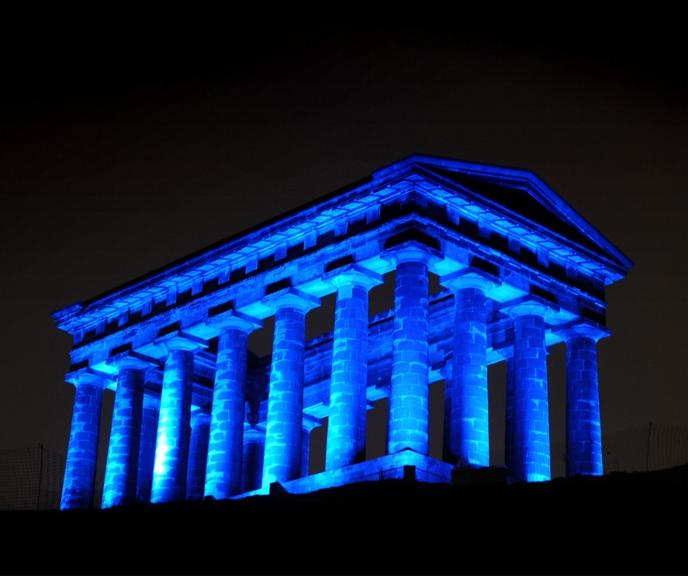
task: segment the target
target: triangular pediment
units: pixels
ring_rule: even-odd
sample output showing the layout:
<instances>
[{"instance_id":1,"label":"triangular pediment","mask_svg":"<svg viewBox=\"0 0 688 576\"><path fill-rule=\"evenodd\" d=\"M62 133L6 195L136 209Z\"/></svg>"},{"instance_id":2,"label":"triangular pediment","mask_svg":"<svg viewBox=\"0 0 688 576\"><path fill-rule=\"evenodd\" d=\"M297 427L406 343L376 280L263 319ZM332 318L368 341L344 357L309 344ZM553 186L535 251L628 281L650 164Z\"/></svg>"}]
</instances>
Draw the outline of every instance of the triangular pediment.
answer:
<instances>
[{"instance_id":1,"label":"triangular pediment","mask_svg":"<svg viewBox=\"0 0 688 576\"><path fill-rule=\"evenodd\" d=\"M375 172L374 177L380 182L386 179L398 178L404 174L417 173L423 177L432 179L445 190L453 190L458 194L502 212L512 215L582 247L613 262L625 272L632 266L632 261L607 239L569 204L532 172L527 171L422 155L414 155Z\"/></svg>"}]
</instances>

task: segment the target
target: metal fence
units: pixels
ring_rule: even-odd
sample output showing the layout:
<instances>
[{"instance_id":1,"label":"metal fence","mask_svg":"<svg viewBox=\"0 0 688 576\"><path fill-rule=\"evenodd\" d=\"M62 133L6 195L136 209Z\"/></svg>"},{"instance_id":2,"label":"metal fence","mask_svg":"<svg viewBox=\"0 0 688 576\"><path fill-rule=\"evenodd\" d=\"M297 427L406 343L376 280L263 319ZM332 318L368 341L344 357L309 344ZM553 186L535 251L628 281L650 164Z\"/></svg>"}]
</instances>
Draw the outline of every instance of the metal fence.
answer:
<instances>
[{"instance_id":1,"label":"metal fence","mask_svg":"<svg viewBox=\"0 0 688 576\"><path fill-rule=\"evenodd\" d=\"M62 479L64 468L64 455L47 449L41 444L33 447L0 450L0 510L38 510L55 509L59 507Z\"/></svg>"}]
</instances>

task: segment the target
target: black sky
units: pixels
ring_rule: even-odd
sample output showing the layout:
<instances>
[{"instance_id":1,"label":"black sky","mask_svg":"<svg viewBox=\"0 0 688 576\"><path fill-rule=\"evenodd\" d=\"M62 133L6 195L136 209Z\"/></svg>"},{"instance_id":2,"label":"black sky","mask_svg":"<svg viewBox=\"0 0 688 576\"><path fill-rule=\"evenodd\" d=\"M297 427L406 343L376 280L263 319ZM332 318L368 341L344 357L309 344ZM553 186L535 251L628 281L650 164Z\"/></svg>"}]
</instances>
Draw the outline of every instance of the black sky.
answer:
<instances>
[{"instance_id":1,"label":"black sky","mask_svg":"<svg viewBox=\"0 0 688 576\"><path fill-rule=\"evenodd\" d=\"M610 339L600 345L601 388L605 434L653 422L687 424L686 348L686 272L687 86L678 37L672 28L639 21L632 27L618 20L592 25L584 18L565 31L558 20L543 28L449 21L438 13L431 24L399 26L388 21L362 23L354 18L334 27L332 19L296 26L245 26L241 20L169 30L94 25L81 28L23 25L4 38L0 124L1 303L3 324L1 348L0 448L41 444L65 452L73 391L62 379L68 365L69 338L53 328L50 312L89 297L349 183L409 153L420 152L533 170L637 263L627 280L608 290ZM557 350L552 393L561 397L563 351ZM556 417L552 432L561 439L563 419Z\"/></svg>"}]
</instances>

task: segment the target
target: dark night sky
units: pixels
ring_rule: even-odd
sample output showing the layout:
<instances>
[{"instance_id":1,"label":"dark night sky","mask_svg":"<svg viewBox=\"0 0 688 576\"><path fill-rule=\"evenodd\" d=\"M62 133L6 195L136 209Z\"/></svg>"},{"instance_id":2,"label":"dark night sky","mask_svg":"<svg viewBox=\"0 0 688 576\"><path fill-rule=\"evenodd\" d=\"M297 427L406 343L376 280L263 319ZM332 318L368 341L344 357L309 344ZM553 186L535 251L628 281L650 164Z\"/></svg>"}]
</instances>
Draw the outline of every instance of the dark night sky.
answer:
<instances>
[{"instance_id":1,"label":"dark night sky","mask_svg":"<svg viewBox=\"0 0 688 576\"><path fill-rule=\"evenodd\" d=\"M65 452L73 389L62 381L68 365L69 338L55 330L49 313L63 306L87 298L344 185L410 153L419 152L533 170L637 263L627 279L608 290L610 338L599 346L604 430L608 434L650 422L687 424L686 350L688 346L685 267L688 164L686 158L688 120L686 78L673 31L579 26L574 32L475 28L445 22L438 14L433 27L344 24L340 29L316 25L250 32L235 22L220 30L179 29L142 40L145 30L80 33L31 27L4 38L0 126L1 269L0 300L3 323L1 351L0 448L42 444ZM553 395L562 398L563 351L554 350ZM553 416L553 435L560 440L564 417Z\"/></svg>"}]
</instances>

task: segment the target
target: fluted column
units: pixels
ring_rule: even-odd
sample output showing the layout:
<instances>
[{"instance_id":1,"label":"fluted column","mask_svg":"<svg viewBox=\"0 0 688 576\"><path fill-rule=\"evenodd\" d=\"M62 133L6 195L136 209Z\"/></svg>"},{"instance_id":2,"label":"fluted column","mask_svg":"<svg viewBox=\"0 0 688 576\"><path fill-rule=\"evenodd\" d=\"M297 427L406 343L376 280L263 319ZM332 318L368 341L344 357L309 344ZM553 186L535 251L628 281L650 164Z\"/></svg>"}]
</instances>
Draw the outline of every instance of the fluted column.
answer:
<instances>
[{"instance_id":1,"label":"fluted column","mask_svg":"<svg viewBox=\"0 0 688 576\"><path fill-rule=\"evenodd\" d=\"M396 254L395 312L393 332L392 371L389 404L388 453L393 453L409 448L422 454L427 454L429 430L428 341L428 279L427 254L422 248L413 245L400 249Z\"/></svg>"},{"instance_id":2,"label":"fluted column","mask_svg":"<svg viewBox=\"0 0 688 576\"><path fill-rule=\"evenodd\" d=\"M137 502L150 502L156 445L160 403L160 398L156 395L149 393L144 393L143 408L141 427L141 433L138 462L137 485Z\"/></svg>"},{"instance_id":3,"label":"fluted column","mask_svg":"<svg viewBox=\"0 0 688 576\"><path fill-rule=\"evenodd\" d=\"M356 268L350 268L339 273L330 280L337 288L337 296L334 325L326 451L326 470L331 470L363 460L365 456L366 426L366 409L368 337L368 290L383 281L379 275Z\"/></svg>"},{"instance_id":4,"label":"fluted column","mask_svg":"<svg viewBox=\"0 0 688 576\"><path fill-rule=\"evenodd\" d=\"M96 469L103 387L103 383L100 378L87 374L76 376L73 382L76 389L74 401L69 441L60 507L64 510L69 509L80 509L93 507L94 488Z\"/></svg>"},{"instance_id":5,"label":"fluted column","mask_svg":"<svg viewBox=\"0 0 688 576\"><path fill-rule=\"evenodd\" d=\"M185 349L170 349L165 364L161 396L151 499L154 503L161 502L185 500L188 458L193 370L193 352Z\"/></svg>"},{"instance_id":6,"label":"fluted column","mask_svg":"<svg viewBox=\"0 0 688 576\"><path fill-rule=\"evenodd\" d=\"M306 312L314 305L312 299L300 297L290 293L279 298L274 304L278 307L276 311L267 414L266 433L262 484L267 490L272 482L282 482L298 478L301 472L302 427L305 329Z\"/></svg>"},{"instance_id":7,"label":"fluted column","mask_svg":"<svg viewBox=\"0 0 688 576\"><path fill-rule=\"evenodd\" d=\"M189 452L189 459L187 473L186 500L203 500L206 474L206 464L208 455L208 451L210 420L210 416L206 413L199 411L192 416L190 445Z\"/></svg>"},{"instance_id":8,"label":"fluted column","mask_svg":"<svg viewBox=\"0 0 688 576\"><path fill-rule=\"evenodd\" d=\"M487 467L490 463L489 413L487 357L487 343L488 299L485 293L495 286L493 282L473 273L462 273L442 280L442 284L454 291L455 309L453 344L453 363L452 378L447 386L447 402L449 431L450 453L460 466L470 466Z\"/></svg>"},{"instance_id":9,"label":"fluted column","mask_svg":"<svg viewBox=\"0 0 688 576\"><path fill-rule=\"evenodd\" d=\"M121 367L118 374L112 416L111 430L105 472L102 501L102 508L132 504L136 498L137 477L143 401L144 372L141 368Z\"/></svg>"},{"instance_id":10,"label":"fluted column","mask_svg":"<svg viewBox=\"0 0 688 576\"><path fill-rule=\"evenodd\" d=\"M597 341L608 334L605 330L592 326L580 325L569 330L567 345L567 475L603 475L603 467L600 406L598 382Z\"/></svg>"},{"instance_id":11,"label":"fluted column","mask_svg":"<svg viewBox=\"0 0 688 576\"><path fill-rule=\"evenodd\" d=\"M214 385L205 485L205 495L220 499L225 499L241 491L242 485L243 436L244 432L246 375L248 348L248 335L258 324L238 317L232 317L226 321L219 335L216 370Z\"/></svg>"},{"instance_id":12,"label":"fluted column","mask_svg":"<svg viewBox=\"0 0 688 576\"><path fill-rule=\"evenodd\" d=\"M512 478L517 481L545 481L551 479L548 388L547 355L545 340L545 331L544 308L537 304L526 303L511 309L510 313L514 320L514 376L513 405Z\"/></svg>"}]
</instances>

